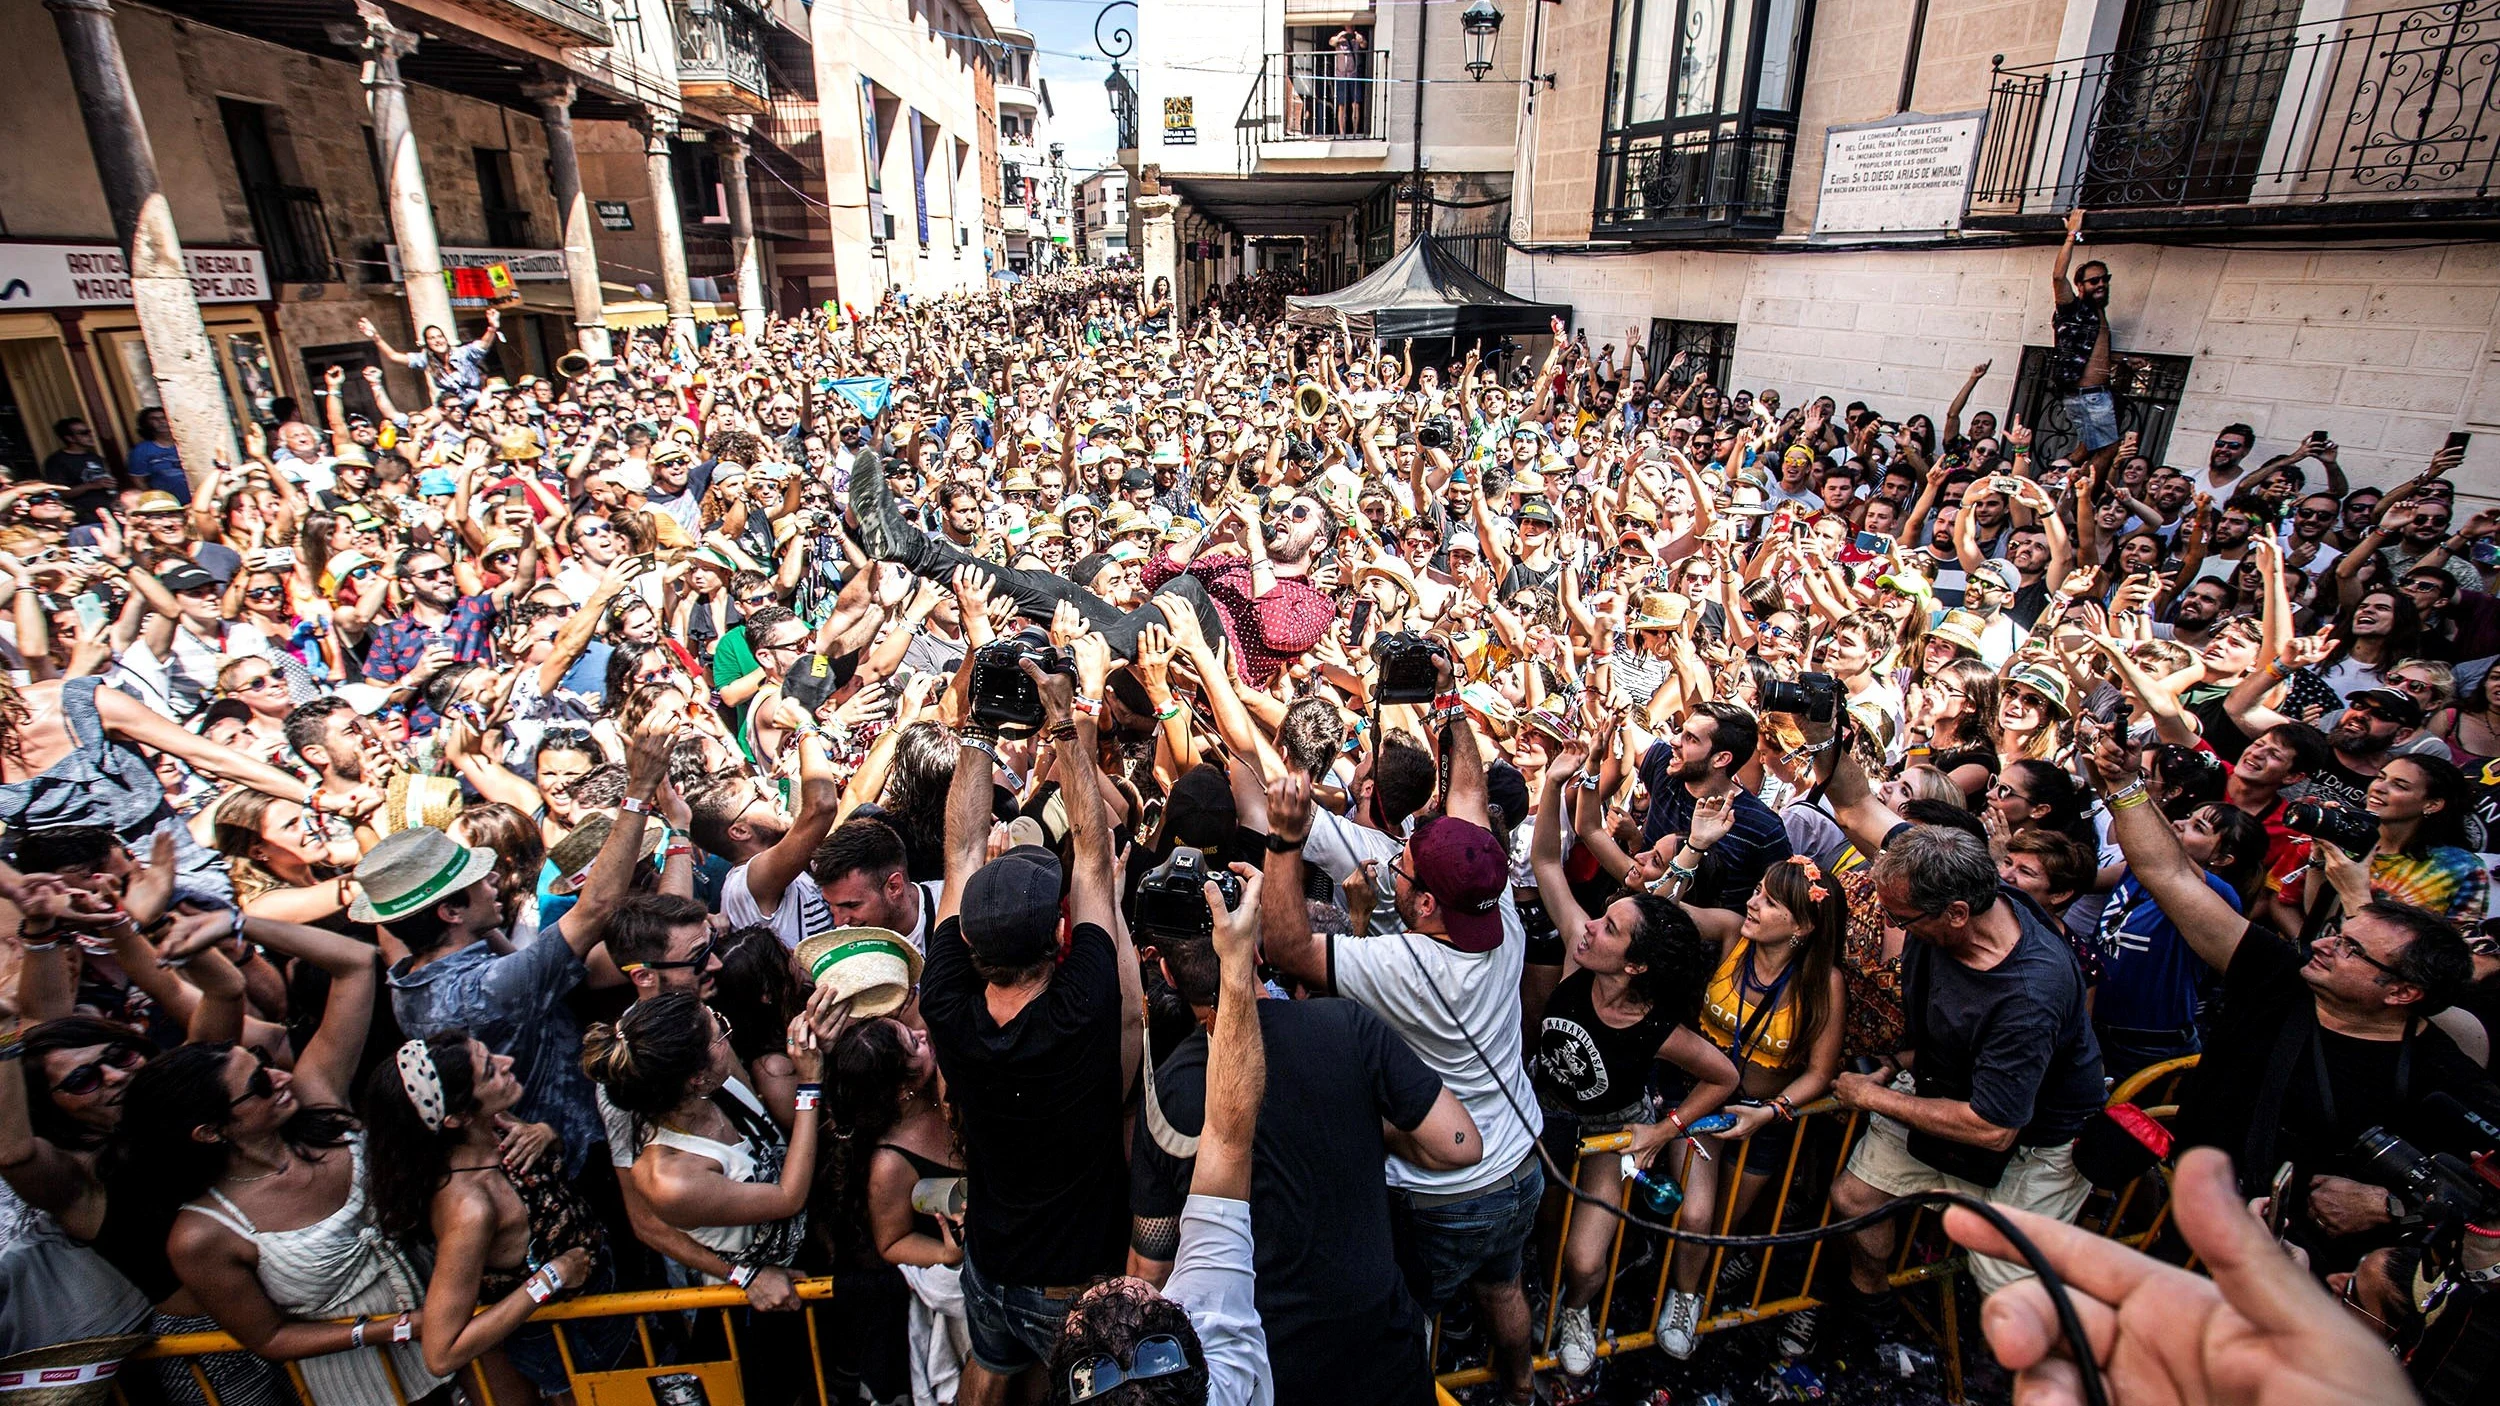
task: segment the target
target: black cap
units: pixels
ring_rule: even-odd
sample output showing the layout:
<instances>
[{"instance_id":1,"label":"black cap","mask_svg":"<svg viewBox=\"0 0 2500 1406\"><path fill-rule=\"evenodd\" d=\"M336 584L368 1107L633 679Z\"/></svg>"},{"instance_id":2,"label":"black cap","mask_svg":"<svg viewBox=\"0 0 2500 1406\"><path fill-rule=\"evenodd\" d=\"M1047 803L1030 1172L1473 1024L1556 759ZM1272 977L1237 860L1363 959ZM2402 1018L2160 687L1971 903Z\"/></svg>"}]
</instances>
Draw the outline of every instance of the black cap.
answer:
<instances>
[{"instance_id":1,"label":"black cap","mask_svg":"<svg viewBox=\"0 0 2500 1406\"><path fill-rule=\"evenodd\" d=\"M781 681L782 696L795 702L811 715L838 689L830 661L824 655L810 652L797 659L788 667Z\"/></svg>"},{"instance_id":2,"label":"black cap","mask_svg":"<svg viewBox=\"0 0 2500 1406\"><path fill-rule=\"evenodd\" d=\"M978 962L994 969L1029 967L1055 954L1063 871L1056 855L1036 845L1014 846L976 871L966 883L961 904L962 933Z\"/></svg>"},{"instance_id":3,"label":"black cap","mask_svg":"<svg viewBox=\"0 0 2500 1406\"><path fill-rule=\"evenodd\" d=\"M1122 484L1125 489L1133 490L1152 487L1152 479L1144 469L1131 468L1123 475Z\"/></svg>"},{"instance_id":4,"label":"black cap","mask_svg":"<svg viewBox=\"0 0 2500 1406\"><path fill-rule=\"evenodd\" d=\"M2348 706L2368 705L2368 710L2388 721L2403 727L2421 727L2426 716L2421 704L2407 693L2395 689L2376 688L2356 691L2346 699Z\"/></svg>"},{"instance_id":5,"label":"black cap","mask_svg":"<svg viewBox=\"0 0 2500 1406\"><path fill-rule=\"evenodd\" d=\"M217 583L209 573L192 563L184 562L169 567L157 573L159 581L168 591L176 594L203 589L214 589Z\"/></svg>"}]
</instances>

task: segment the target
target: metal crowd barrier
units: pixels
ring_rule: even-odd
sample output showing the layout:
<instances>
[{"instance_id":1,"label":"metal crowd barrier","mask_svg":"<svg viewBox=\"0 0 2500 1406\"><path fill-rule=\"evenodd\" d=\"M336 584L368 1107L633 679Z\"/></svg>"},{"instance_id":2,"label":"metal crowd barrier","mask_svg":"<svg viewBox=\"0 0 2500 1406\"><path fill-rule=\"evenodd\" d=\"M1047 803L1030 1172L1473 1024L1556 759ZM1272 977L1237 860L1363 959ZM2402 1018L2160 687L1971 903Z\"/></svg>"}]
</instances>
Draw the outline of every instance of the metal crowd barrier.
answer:
<instances>
[{"instance_id":1,"label":"metal crowd barrier","mask_svg":"<svg viewBox=\"0 0 2500 1406\"><path fill-rule=\"evenodd\" d=\"M539 1308L530 1321L553 1325L577 1406L744 1406L735 1309L746 1306L745 1292L730 1285L589 1296ZM1827 1194L1854 1146L1863 1119L1827 1099L1802 1109L1786 1162L1776 1173L1767 1230L1774 1233L1825 1226L1833 1220ZM1820 1241L1760 1251L1748 1285L1723 1297L1718 1283L1728 1252L1714 1247L1703 1276L1700 1333L1708 1334L1821 1307L1811 1291L1824 1253L1846 1254L1844 1246ZM1963 1400L1955 1280L1964 1260L1943 1238L1935 1214L1920 1209L1901 1230L1889 1279L1893 1285L1934 1284L1941 1290L1931 1332L1938 1339L1949 1401ZM2169 1226L2169 1169L2161 1165L2116 1193L2094 1193L2076 1223L2139 1248L2153 1247ZM1651 1324L1672 1268L1672 1245L1661 1245L1645 1303L1634 1293L1641 1317L1631 1331L1611 1331L1628 1224L1618 1221L1592 1314L1601 1358L1655 1348ZM596 1373L577 1369L562 1324L617 1316L633 1318L644 1364ZM652 1338L649 1315L720 1311L728 1356L708 1362L664 1362ZM196 1359L241 1348L223 1332L160 1337L133 1354L131 1362L184 1358L208 1406L226 1406ZM2190 1057L2148 1067L2112 1090L2110 1103L2134 1102L2157 1121L2175 1116L2177 1079L2197 1061ZM1537 1368L1554 1370L1552 1350L1563 1264L1577 1202L1566 1200L1554 1245ZM818 1406L830 1406L815 1307L834 1296L833 1279L799 1281ZM1455 1406L1452 1391L1492 1380L1491 1367L1478 1362L1439 1374L1440 1401ZM1630 1132L1582 1139L1571 1168L1576 1183L1581 1159L1626 1151ZM1797 1172L1808 1149L1834 1148L1810 1194L1800 1197ZM465 1369L460 1379L476 1394L476 1406L499 1406L483 1373ZM1736 1234L1734 1196L1718 1199L1714 1233ZM1716 1163L1697 1163L1688 1145L1678 1175L1688 1187L1696 1174L1716 1176ZM287 1363L287 1376L303 1406L313 1400L295 1363ZM385 1357L394 1406L410 1405ZM1727 1144L1717 1157L1741 1156L1740 1144ZM1437 1322L1432 1343L1437 1363L1441 1342ZM385 1329L396 1315L366 1320ZM133 1406L116 1383L117 1401Z\"/></svg>"}]
</instances>

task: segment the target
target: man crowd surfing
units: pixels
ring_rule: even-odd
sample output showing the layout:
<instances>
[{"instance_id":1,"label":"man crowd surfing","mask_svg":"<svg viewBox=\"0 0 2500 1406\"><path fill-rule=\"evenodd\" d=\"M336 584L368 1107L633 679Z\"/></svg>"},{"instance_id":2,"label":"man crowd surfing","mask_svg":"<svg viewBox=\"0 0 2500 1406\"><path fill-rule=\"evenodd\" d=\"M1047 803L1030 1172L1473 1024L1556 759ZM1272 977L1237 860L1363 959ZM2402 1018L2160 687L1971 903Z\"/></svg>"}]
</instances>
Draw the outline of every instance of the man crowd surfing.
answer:
<instances>
[{"instance_id":1,"label":"man crowd surfing","mask_svg":"<svg viewBox=\"0 0 2500 1406\"><path fill-rule=\"evenodd\" d=\"M1692 360L1578 335L1428 356L1283 316L1287 274L1252 274L1185 316L1162 283L1097 269L650 340L564 380L499 376L498 332L385 353L428 388L405 406L378 370L278 405L235 462L187 478L157 430L142 481L69 449L0 493L1 646L0 1103L0 1356L115 1335L226 1332L246 1350L130 1362L124 1392L183 1405L563 1398L576 1375L644 1365L630 1319L532 1320L540 1305L623 1289L731 1285L745 1401L1000 1402L1425 1402L1459 1344L1492 1367L1489 1401L1587 1394L1619 1337L1706 1357L1721 1306L1809 1291L1824 1307L1766 1324L1784 1361L1848 1352L1904 1375L1933 1359L1891 1284L1903 1222L1880 1217L1781 1267L1678 1236L1864 1213L1937 1189L2005 1207L2062 1268L2124 1399L2225 1400L2251 1371L2308 1401L2472 1398L2491 1370L2495 1207L2472 1194L2499 1108L2500 930L2485 921L2500 805L2500 509L2459 516L2450 446L2394 487L2354 487L2325 435L2270 441L2235 423L2190 467L2159 464L2129 430L2102 262L2073 267L2059 250L2051 379L2071 451L2045 460L2021 420L1969 409L1987 364L1940 411L1718 384ZM2050 1394L2076 1389L2042 1284L1992 1228L1954 1211L1998 1359ZM2168 1264L2059 1223L2165 1154L2175 1163ZM2168 1130L2103 1110L2119 1080L2194 1055ZM663 1363L727 1359L718 1313L652 1319Z\"/></svg>"}]
</instances>

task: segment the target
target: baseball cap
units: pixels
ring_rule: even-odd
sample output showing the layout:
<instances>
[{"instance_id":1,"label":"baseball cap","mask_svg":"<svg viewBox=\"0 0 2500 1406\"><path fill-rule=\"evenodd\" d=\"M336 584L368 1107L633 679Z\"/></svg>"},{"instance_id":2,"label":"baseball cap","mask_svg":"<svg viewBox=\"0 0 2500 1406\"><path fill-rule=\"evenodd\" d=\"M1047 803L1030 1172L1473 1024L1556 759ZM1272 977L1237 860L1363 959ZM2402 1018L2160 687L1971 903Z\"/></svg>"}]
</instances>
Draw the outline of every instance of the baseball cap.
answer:
<instances>
[{"instance_id":1,"label":"baseball cap","mask_svg":"<svg viewBox=\"0 0 2500 1406\"><path fill-rule=\"evenodd\" d=\"M2381 718L2404 727L2420 727L2426 718L2420 703L2408 694L2394 689L2377 688L2356 691L2346 699L2348 706L2368 705L2368 711Z\"/></svg>"},{"instance_id":2,"label":"baseball cap","mask_svg":"<svg viewBox=\"0 0 2500 1406\"><path fill-rule=\"evenodd\" d=\"M169 567L159 572L158 579L167 591L177 594L189 591L215 588L216 582L210 574L196 565L184 562Z\"/></svg>"},{"instance_id":3,"label":"baseball cap","mask_svg":"<svg viewBox=\"0 0 2500 1406\"><path fill-rule=\"evenodd\" d=\"M1485 953L1497 949L1504 938L1498 900L1508 881L1508 859L1498 839L1487 828L1456 817L1440 816L1416 828L1407 852L1415 885L1436 899L1450 945L1464 953ZM973 898L967 891L967 911Z\"/></svg>"},{"instance_id":4,"label":"baseball cap","mask_svg":"<svg viewBox=\"0 0 2500 1406\"><path fill-rule=\"evenodd\" d=\"M1055 854L1036 846L1018 845L978 869L966 883L961 906L962 933L980 964L994 969L1028 967L1051 956L1056 949L1063 870Z\"/></svg>"},{"instance_id":5,"label":"baseball cap","mask_svg":"<svg viewBox=\"0 0 2500 1406\"><path fill-rule=\"evenodd\" d=\"M2010 592L2018 591L2023 587L2020 572L2010 561L2001 558L1988 561L1982 569Z\"/></svg>"}]
</instances>

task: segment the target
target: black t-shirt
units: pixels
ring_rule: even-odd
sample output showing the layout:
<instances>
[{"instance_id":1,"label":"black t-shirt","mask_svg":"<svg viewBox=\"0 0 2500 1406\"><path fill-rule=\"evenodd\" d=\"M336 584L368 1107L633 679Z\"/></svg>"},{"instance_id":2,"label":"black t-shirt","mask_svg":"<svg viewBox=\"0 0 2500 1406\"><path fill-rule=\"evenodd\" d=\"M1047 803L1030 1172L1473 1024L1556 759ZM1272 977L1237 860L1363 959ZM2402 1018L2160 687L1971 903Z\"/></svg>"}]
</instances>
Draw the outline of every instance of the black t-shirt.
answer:
<instances>
[{"instance_id":1,"label":"black t-shirt","mask_svg":"<svg viewBox=\"0 0 2500 1406\"><path fill-rule=\"evenodd\" d=\"M1443 1086L1381 1017L1350 999L1259 1002L1268 1074L1255 1137L1251 1198L1258 1308L1268 1337L1278 1405L1347 1402L1429 1402L1432 1398L1425 1316L1407 1292L1392 1249L1380 1122L1411 1130L1428 1115ZM1174 1130L1191 1135L1203 1128L1207 1040L1201 1032L1182 1044L1155 1072L1156 1095ZM1140 1217L1178 1217L1194 1165L1165 1153L1140 1124L1135 1143L1131 1207Z\"/></svg>"},{"instance_id":2,"label":"black t-shirt","mask_svg":"<svg viewBox=\"0 0 2500 1406\"><path fill-rule=\"evenodd\" d=\"M2379 1125L2427 1151L2448 1148L2457 1136L2421 1104L2428 1093L2446 1093L2491 1117L2500 1102L2491 1080L2434 1027L2423 1026L2410 1041L2362 1039L2317 1028L2315 997L2301 975L2306 952L2268 926L2252 922L2224 972L2221 1009L2182 1097L2177 1127L2180 1145L2214 1145L2232 1154L2243 1188L2261 1195L2282 1161L2296 1163L2295 1185L2318 1173L2383 1184L2351 1150L2362 1132ZM2322 1058L2326 1074L2323 1093L2316 1070Z\"/></svg>"},{"instance_id":3,"label":"black t-shirt","mask_svg":"<svg viewBox=\"0 0 2500 1406\"><path fill-rule=\"evenodd\" d=\"M2330 754L2328 761L2309 775L2304 799L2323 804L2331 803L2356 811L2366 808L2367 792L2373 778L2343 764L2340 759Z\"/></svg>"},{"instance_id":4,"label":"black t-shirt","mask_svg":"<svg viewBox=\"0 0 2500 1406\"><path fill-rule=\"evenodd\" d=\"M966 1219L966 1250L987 1280L1002 1286L1044 1287L1077 1284L1122 1265L1127 1239L1120 1038L1122 1007L1111 937L1099 926L1081 923L1047 988L1002 1028L991 1018L957 918L949 918L930 935L920 1008L961 1129L972 1196Z\"/></svg>"},{"instance_id":5,"label":"black t-shirt","mask_svg":"<svg viewBox=\"0 0 2500 1406\"><path fill-rule=\"evenodd\" d=\"M2033 631L2050 601L2050 585L2044 580L2023 586L2014 593L2006 613L2027 632Z\"/></svg>"},{"instance_id":6,"label":"black t-shirt","mask_svg":"<svg viewBox=\"0 0 2500 1406\"><path fill-rule=\"evenodd\" d=\"M1914 1068L1919 1096L1969 1101L1974 1112L1994 1125L2019 1129L2016 1147L2051 1146L2071 1141L2103 1104L2101 1057L2086 1008L2084 976L2072 952L2027 896L2000 887L2000 900L2009 904L2022 930L2013 952L1991 969L1977 971L1917 940L1906 945L1903 966L1906 1048L1916 1051ZM1941 1160L1988 1159L1993 1153L1912 1132L1910 1150L1940 1170L1993 1186L1997 1175L1971 1175Z\"/></svg>"}]
</instances>

